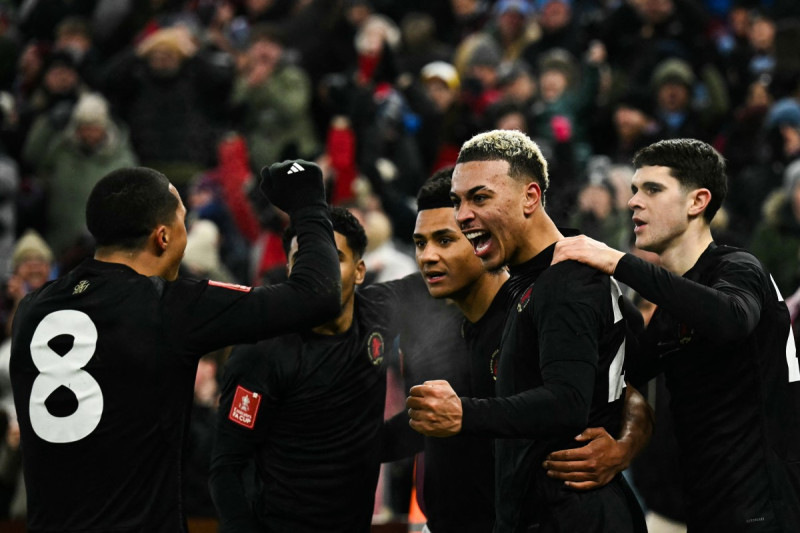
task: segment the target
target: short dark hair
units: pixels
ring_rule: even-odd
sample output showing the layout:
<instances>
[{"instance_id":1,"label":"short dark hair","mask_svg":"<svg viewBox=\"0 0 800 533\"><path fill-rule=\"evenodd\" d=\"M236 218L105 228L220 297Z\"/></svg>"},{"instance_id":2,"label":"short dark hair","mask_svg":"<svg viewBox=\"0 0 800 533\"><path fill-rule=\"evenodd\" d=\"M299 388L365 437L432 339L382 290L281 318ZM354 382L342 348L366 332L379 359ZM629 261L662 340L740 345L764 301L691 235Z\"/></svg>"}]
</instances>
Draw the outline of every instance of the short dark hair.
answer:
<instances>
[{"instance_id":1,"label":"short dark hair","mask_svg":"<svg viewBox=\"0 0 800 533\"><path fill-rule=\"evenodd\" d=\"M508 162L509 166L508 176L516 180L522 182L536 181L541 188L543 205L546 191L549 185L548 168L547 163L538 145L523 133L513 130L493 130L476 135L464 143L458 155L457 164L476 161L489 161L500 160Z\"/></svg>"},{"instance_id":2,"label":"short dark hair","mask_svg":"<svg viewBox=\"0 0 800 533\"><path fill-rule=\"evenodd\" d=\"M421 187L417 196L417 211L442 208L453 208L453 203L450 194L452 179L453 167L449 166L434 173Z\"/></svg>"},{"instance_id":3,"label":"short dark hair","mask_svg":"<svg viewBox=\"0 0 800 533\"><path fill-rule=\"evenodd\" d=\"M365 252L367 244L367 237L364 228L358 220L348 209L339 206L329 208L333 227L333 231L338 233L344 236L348 246L354 254L354 258L358 259L362 258ZM289 225L285 230L282 237L282 242L284 251L288 259L292 239L296 236L296 231L293 225Z\"/></svg>"},{"instance_id":4,"label":"short dark hair","mask_svg":"<svg viewBox=\"0 0 800 533\"><path fill-rule=\"evenodd\" d=\"M638 169L644 166L662 166L670 168L670 175L677 179L684 189L705 188L711 192L711 199L703 214L705 221L710 222L722 204L727 194L727 181L725 161L721 154L708 144L696 139L683 138L658 141L641 149L634 155L633 164Z\"/></svg>"},{"instance_id":5,"label":"short dark hair","mask_svg":"<svg viewBox=\"0 0 800 533\"><path fill-rule=\"evenodd\" d=\"M170 192L170 182L161 172L145 167L129 167L112 171L100 180L91 191L86 207L86 220L88 229L94 238L98 247L115 247L132 250L142 248L151 232L160 224L168 224L174 221L179 203L178 198Z\"/></svg>"}]
</instances>

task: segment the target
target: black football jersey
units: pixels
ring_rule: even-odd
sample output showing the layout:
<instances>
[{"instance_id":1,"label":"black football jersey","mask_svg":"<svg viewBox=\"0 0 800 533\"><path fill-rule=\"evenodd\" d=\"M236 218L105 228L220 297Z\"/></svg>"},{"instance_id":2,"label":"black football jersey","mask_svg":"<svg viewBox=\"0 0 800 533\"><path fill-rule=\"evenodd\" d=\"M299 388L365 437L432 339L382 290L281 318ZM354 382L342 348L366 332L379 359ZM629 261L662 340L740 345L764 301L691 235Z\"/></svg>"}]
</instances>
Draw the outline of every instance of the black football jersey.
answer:
<instances>
[{"instance_id":1,"label":"black football jersey","mask_svg":"<svg viewBox=\"0 0 800 533\"><path fill-rule=\"evenodd\" d=\"M551 266L553 249L552 245L527 263L513 267L508 285L513 294L506 318L497 367L496 398L485 400L462 398L464 409L463 429L468 433L496 435L496 479L497 531L518 531L547 520L558 522L558 512L565 517L583 508L594 509L593 505L622 513L620 520L604 530L625 531L632 522L627 513L627 498L616 483L587 493L587 503L570 500L562 483L547 477L541 463L548 452L578 445L573 438L587 427L602 427L615 436L621 427L624 392L625 323L621 312L619 287L609 277L579 263L567 262ZM590 507L588 498L598 499Z\"/></svg>"},{"instance_id":2,"label":"black football jersey","mask_svg":"<svg viewBox=\"0 0 800 533\"><path fill-rule=\"evenodd\" d=\"M400 341L403 360L403 378L408 387L422 383L427 380L446 379L460 396L489 397L494 396L494 377L491 372L493 356L497 353L503 320L492 322L491 317L497 316L487 312L477 324L469 324L454 303L431 298L421 276L417 276L419 284L405 296L416 303L411 307L416 312L403 314ZM480 533L492 530L494 519L494 473L493 440L485 436L460 434L449 438L424 437L424 454L422 467L418 472L418 499L426 516L429 529L434 533ZM471 349L470 341L488 336L490 340L478 344L491 345L490 349ZM419 437L408 425L407 412L403 412L401 424L405 430ZM498 294L493 303L505 307Z\"/></svg>"},{"instance_id":3,"label":"black football jersey","mask_svg":"<svg viewBox=\"0 0 800 533\"><path fill-rule=\"evenodd\" d=\"M738 532L800 531L798 495L800 488L800 372L788 310L773 280L755 257L745 251L712 244L683 278L627 254L619 263L615 275L658 306L642 339L643 357L636 360L632 378L640 381L663 369L667 383L686 492L687 520L690 530Z\"/></svg>"},{"instance_id":4,"label":"black football jersey","mask_svg":"<svg viewBox=\"0 0 800 533\"><path fill-rule=\"evenodd\" d=\"M384 358L396 336L393 315L400 310L397 296L388 286L372 285L356 293L353 323L347 332L337 335L321 335L308 331L279 337L235 349L227 365L218 417L217 439L212 459L212 489L222 519L222 531L319 532L366 532L370 530L375 490L380 466L380 433L383 422L386 376ZM248 461L255 458L260 485L252 513L248 511L245 487L239 477Z\"/></svg>"},{"instance_id":5,"label":"black football jersey","mask_svg":"<svg viewBox=\"0 0 800 533\"><path fill-rule=\"evenodd\" d=\"M125 265L88 260L66 275L24 298L15 317L10 367L14 398L20 424L30 532L99 531L132 532L185 532L181 498L182 443L192 400L197 361L204 353L239 342L250 342L316 323L339 304L334 289L339 268L327 214L319 213L312 217L313 235L298 225L308 245L301 248L297 262L303 266L286 285L252 288L207 281L148 279Z\"/></svg>"}]
</instances>

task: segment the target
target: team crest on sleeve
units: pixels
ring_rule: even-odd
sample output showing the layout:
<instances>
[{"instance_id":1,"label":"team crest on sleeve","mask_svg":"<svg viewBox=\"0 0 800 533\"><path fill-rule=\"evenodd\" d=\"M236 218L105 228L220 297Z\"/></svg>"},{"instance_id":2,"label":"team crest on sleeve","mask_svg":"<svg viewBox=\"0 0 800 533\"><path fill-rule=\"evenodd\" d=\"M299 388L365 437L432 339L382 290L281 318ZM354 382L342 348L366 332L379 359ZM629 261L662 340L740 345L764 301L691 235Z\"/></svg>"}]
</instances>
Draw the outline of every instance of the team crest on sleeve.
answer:
<instances>
[{"instance_id":1,"label":"team crest on sleeve","mask_svg":"<svg viewBox=\"0 0 800 533\"><path fill-rule=\"evenodd\" d=\"M253 429L260 404L261 396L259 393L250 391L241 386L237 385L236 391L233 400L229 414L229 419L234 422L248 429Z\"/></svg>"},{"instance_id":2,"label":"team crest on sleeve","mask_svg":"<svg viewBox=\"0 0 800 533\"><path fill-rule=\"evenodd\" d=\"M377 366L382 363L385 349L384 339L379 332L373 332L369 337L367 344L368 354L373 365Z\"/></svg>"},{"instance_id":3,"label":"team crest on sleeve","mask_svg":"<svg viewBox=\"0 0 800 533\"><path fill-rule=\"evenodd\" d=\"M518 303L517 308L518 312L520 313L526 308L529 303L531 299L533 287L531 285L526 291L520 299Z\"/></svg>"},{"instance_id":4,"label":"team crest on sleeve","mask_svg":"<svg viewBox=\"0 0 800 533\"><path fill-rule=\"evenodd\" d=\"M688 344L692 339L693 333L693 329L688 326L687 324L683 323L679 323L678 328L678 335L679 343L682 345Z\"/></svg>"},{"instance_id":5,"label":"team crest on sleeve","mask_svg":"<svg viewBox=\"0 0 800 533\"><path fill-rule=\"evenodd\" d=\"M498 347L491 355L489 359L490 363L490 371L493 377L493 380L497 380L498 371L499 357L499 353L500 351Z\"/></svg>"},{"instance_id":6,"label":"team crest on sleeve","mask_svg":"<svg viewBox=\"0 0 800 533\"><path fill-rule=\"evenodd\" d=\"M212 280L209 280L207 285L217 287L243 292L248 292L252 291L252 287L243 285L235 284L220 282Z\"/></svg>"}]
</instances>

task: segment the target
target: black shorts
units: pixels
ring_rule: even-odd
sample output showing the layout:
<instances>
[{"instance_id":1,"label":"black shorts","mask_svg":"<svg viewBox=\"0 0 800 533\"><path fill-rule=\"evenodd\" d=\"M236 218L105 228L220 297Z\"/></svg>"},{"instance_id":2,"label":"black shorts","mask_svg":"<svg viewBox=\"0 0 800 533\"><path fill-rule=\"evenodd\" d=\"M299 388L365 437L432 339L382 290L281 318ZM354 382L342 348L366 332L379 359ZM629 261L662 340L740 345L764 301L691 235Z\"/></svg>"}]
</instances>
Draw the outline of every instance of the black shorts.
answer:
<instances>
[{"instance_id":1,"label":"black shorts","mask_svg":"<svg viewBox=\"0 0 800 533\"><path fill-rule=\"evenodd\" d=\"M584 492L569 490L554 484L548 484L546 497L549 503L542 508L542 515L538 528L530 530L539 533L647 533L643 512L633 492L622 475L618 474L607 486Z\"/></svg>"}]
</instances>

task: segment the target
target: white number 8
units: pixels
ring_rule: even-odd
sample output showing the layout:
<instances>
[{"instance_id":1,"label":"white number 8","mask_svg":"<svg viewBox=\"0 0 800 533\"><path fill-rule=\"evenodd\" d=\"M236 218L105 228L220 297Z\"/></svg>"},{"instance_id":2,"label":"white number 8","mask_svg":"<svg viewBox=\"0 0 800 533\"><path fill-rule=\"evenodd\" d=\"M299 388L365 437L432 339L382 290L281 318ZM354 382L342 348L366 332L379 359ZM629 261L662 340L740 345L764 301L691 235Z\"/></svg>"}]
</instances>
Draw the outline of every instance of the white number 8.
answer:
<instances>
[{"instance_id":1,"label":"white number 8","mask_svg":"<svg viewBox=\"0 0 800 533\"><path fill-rule=\"evenodd\" d=\"M97 381L87 372L82 369L94 355L98 335L96 327L89 316L77 310L61 310L49 314L39 323L33 335L30 347L33 362L40 373L33 382L29 406L31 423L34 431L41 439L54 443L69 443L85 438L98 426L103 412L103 394ZM78 406L74 413L63 417L51 415L44 402L60 385L69 388L77 398ZM54 338L65 334L74 337L73 347L62 358L47 345Z\"/></svg>"}]
</instances>

